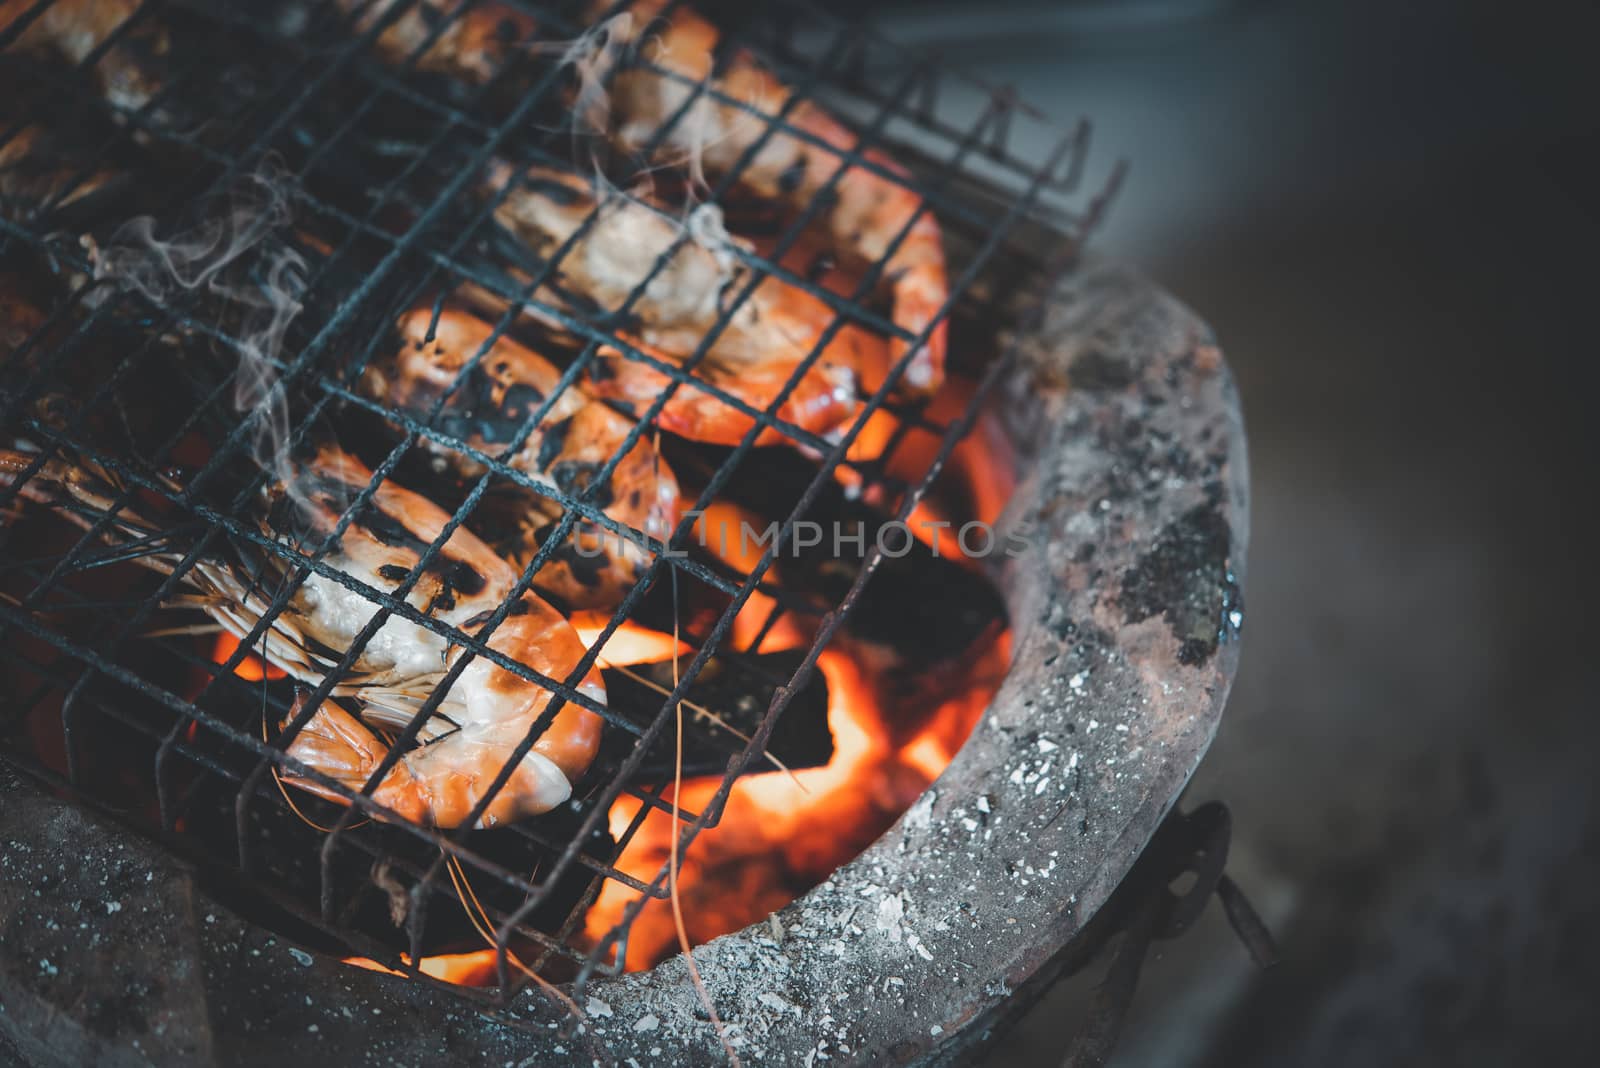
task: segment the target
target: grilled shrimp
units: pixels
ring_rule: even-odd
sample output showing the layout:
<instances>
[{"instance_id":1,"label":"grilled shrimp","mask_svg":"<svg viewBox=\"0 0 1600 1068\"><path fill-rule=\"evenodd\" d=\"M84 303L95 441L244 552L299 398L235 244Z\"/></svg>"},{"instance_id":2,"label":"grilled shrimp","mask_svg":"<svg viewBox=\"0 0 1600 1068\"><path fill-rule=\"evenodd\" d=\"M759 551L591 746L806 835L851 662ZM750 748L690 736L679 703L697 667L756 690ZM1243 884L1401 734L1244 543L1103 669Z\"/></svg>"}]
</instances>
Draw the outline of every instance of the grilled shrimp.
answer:
<instances>
[{"instance_id":1,"label":"grilled shrimp","mask_svg":"<svg viewBox=\"0 0 1600 1068\"><path fill-rule=\"evenodd\" d=\"M461 825L550 702L551 693L479 657L463 670L419 736L425 744L405 754L377 785L373 798L406 819L450 828ZM331 692L360 702L366 719L393 729L408 724L463 650L409 619L389 618ZM377 589L391 589L408 576L450 517L416 493L385 482L324 559L328 565ZM330 673L377 609L360 594L313 571L272 622L264 640L266 659L302 682L315 685ZM569 703L561 708L481 816L485 827L542 813L565 800L597 750L602 723L593 713ZM518 573L474 536L458 528L405 598L416 610L467 630L484 623L510 593ZM292 486L274 485L262 502L269 517L293 516L297 528L319 542L373 476L359 461L330 445L295 467ZM269 553L250 564L202 561L184 574L190 594L179 603L200 608L232 634L243 638L262 616L272 598L272 580L284 579L293 566ZM286 751L299 762L352 790L361 790L388 749L362 722L330 700L319 707ZM565 679L586 651L577 633L557 611L533 594L523 594L489 640L488 647L550 678ZM111 514L121 489L115 475L96 465L52 458L21 485L21 494L87 527ZM104 536L115 544L158 534L158 527L123 507ZM0 485L22 480L36 453L0 451ZM147 566L170 574L184 554L176 549L140 557ZM286 772L286 779L339 802L343 797L316 780ZM598 672L590 671L577 688L598 702L606 698Z\"/></svg>"},{"instance_id":2,"label":"grilled shrimp","mask_svg":"<svg viewBox=\"0 0 1600 1068\"><path fill-rule=\"evenodd\" d=\"M12 47L31 53L53 54L74 65L82 62L137 12L143 0L55 0L33 18ZM105 98L115 106L132 110L144 106L159 88L155 61L166 54L169 42L165 31L148 20L124 36L94 64L94 72ZM0 0L0 33L33 10L38 0Z\"/></svg>"},{"instance_id":3,"label":"grilled shrimp","mask_svg":"<svg viewBox=\"0 0 1600 1068\"><path fill-rule=\"evenodd\" d=\"M557 301L579 293L607 312L618 310L683 232L682 225L642 199L614 191L598 198L585 179L549 167L535 166L522 173L495 211L496 219L540 257L551 257L594 213L596 218L561 258ZM777 278L767 277L735 309L696 373L758 410L768 410L778 391L816 347L834 314L824 301ZM708 225L689 224L696 239L682 243L633 304L621 336L665 360L680 361L692 355L723 312L723 301L743 291L749 271L733 254L737 240L719 229L711 215ZM775 414L803 429L823 434L855 412L857 370L881 363L882 339L850 324L838 330ZM657 422L664 428L695 440L735 445L754 423L751 417L693 386L683 386L669 399ZM643 362L604 361L605 373L593 376L593 392L633 404L655 400L671 379ZM498 189L511 178L508 164L491 168L487 186ZM761 443L777 441L777 432L768 430Z\"/></svg>"},{"instance_id":4,"label":"grilled shrimp","mask_svg":"<svg viewBox=\"0 0 1600 1068\"><path fill-rule=\"evenodd\" d=\"M644 148L703 82L749 109L701 95L664 136L661 151L714 174L728 174L788 100L791 91L744 48L722 56L717 28L683 4L663 16L669 0L637 0L632 9L638 17L617 22L614 32L639 45L642 58L655 67L687 78L680 82L642 65L624 69L615 76L611 96L614 141L631 152ZM895 323L916 337L928 331L899 383L900 392L915 397L931 395L944 380L945 324L940 315L949 293L940 227L905 181L905 169L879 150L868 149L862 157L897 177L889 178L860 166L849 167L832 189L831 206L824 211L826 236L840 260L868 266L884 259L882 281L889 289ZM776 131L739 175L739 183L752 195L802 208L820 197L844 154L856 146L857 136L818 105L801 100L785 120L830 147L820 147L782 130ZM908 345L898 340L892 345L891 362L904 356ZM609 0L590 0L595 15L611 6ZM910 229L891 255L888 248L909 222Z\"/></svg>"},{"instance_id":5,"label":"grilled shrimp","mask_svg":"<svg viewBox=\"0 0 1600 1068\"><path fill-rule=\"evenodd\" d=\"M434 424L475 449L492 454L511 441L532 412L559 388L560 370L512 338L498 337L490 347L491 327L466 311L448 306L436 317L429 307L417 307L397 321L401 345L392 356L368 369L360 383L364 392L384 404L419 417L429 411L471 365ZM507 464L564 493L575 494L589 488L594 475L621 446L634 423L573 385L561 392L540 425L534 428ZM574 607L609 607L619 602L650 562L646 548L585 521L535 575L535 585ZM664 542L677 518L678 483L649 440L642 437L622 458L605 485L591 490L592 501L617 523ZM535 493L518 493L517 539L510 554L523 567L563 512L558 502ZM436 456L466 478L480 474L482 466L452 447L432 446Z\"/></svg>"},{"instance_id":6,"label":"grilled shrimp","mask_svg":"<svg viewBox=\"0 0 1600 1068\"><path fill-rule=\"evenodd\" d=\"M418 50L442 21L448 20L437 38L414 61L418 70L450 75L478 84L489 81L506 63L519 45L531 38L536 28L533 20L510 5L494 3L474 4L467 0L338 0L339 9L354 19L353 30L365 34L398 4L407 8L379 34L375 46L380 58L391 65L402 66Z\"/></svg>"}]
</instances>

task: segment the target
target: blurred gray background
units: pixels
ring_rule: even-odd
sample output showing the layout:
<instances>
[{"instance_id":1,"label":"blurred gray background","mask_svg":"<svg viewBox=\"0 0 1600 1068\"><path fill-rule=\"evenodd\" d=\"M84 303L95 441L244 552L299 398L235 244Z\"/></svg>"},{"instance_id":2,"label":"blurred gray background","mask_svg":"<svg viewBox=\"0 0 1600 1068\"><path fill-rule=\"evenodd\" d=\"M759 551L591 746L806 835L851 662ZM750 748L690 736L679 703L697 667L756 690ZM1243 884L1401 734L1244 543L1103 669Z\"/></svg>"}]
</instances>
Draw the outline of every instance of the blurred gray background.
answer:
<instances>
[{"instance_id":1,"label":"blurred gray background","mask_svg":"<svg viewBox=\"0 0 1600 1068\"><path fill-rule=\"evenodd\" d=\"M1592 422L1597 218L1595 27L1554 6L1456 3L1146 2L987 3L882 4L877 15L893 37L931 47L1063 119L1092 118L1099 164L1124 156L1133 168L1098 248L1141 265L1213 323L1242 386L1252 449L1254 509L1242 671L1219 737L1189 791L1189 801L1225 800L1236 817L1231 869L1275 930L1285 961L1256 975L1215 906L1183 941L1157 945L1116 1057L1115 1065L1594 1064L1600 988L1600 813L1594 786L1594 557L1587 499L1596 487ZM1060 987L992 1052L993 1065L1058 1064L1091 979Z\"/></svg>"}]
</instances>

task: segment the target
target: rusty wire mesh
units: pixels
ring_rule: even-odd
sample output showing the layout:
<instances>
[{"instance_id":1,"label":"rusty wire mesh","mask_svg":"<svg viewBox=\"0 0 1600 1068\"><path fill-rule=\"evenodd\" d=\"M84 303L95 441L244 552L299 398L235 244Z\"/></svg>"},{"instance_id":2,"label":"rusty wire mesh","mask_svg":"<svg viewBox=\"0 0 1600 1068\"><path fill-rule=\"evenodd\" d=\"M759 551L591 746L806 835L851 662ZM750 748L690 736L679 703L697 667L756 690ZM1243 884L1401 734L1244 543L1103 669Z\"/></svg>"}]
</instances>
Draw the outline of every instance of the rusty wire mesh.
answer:
<instances>
[{"instance_id":1,"label":"rusty wire mesh","mask_svg":"<svg viewBox=\"0 0 1600 1068\"><path fill-rule=\"evenodd\" d=\"M123 481L116 509L155 497L173 518L159 544L105 544L109 516L30 555L8 544L2 567L15 596L0 601L0 654L8 663L0 756L165 840L235 892L265 902L308 940L380 960L415 975L441 917L457 908L451 861L479 887L500 957L500 997L522 978L505 963L511 945L553 977L582 979L623 959L628 923L648 898L666 896L666 868L645 882L613 866L651 809L665 809L659 760L677 702L725 645L733 619L756 590L826 619L745 744L726 745L724 783L703 811L681 811L684 847L718 816L732 781L751 765L873 568L870 558L843 604L816 605L767 581L768 568L871 414L889 403L898 368L841 433L820 437L779 417L780 403L837 330L850 323L916 343L864 298L885 265L871 265L855 298L844 299L778 263L822 204L781 222L768 254L746 253L751 280L685 361L665 363L617 334L645 279L621 309L589 312L543 298L566 250L510 273L492 211L520 173L487 198L474 191L493 159L574 167L572 132L540 120L570 92L570 73L551 58L583 27L561 6L515 2L539 30L478 86L454 85L415 69L417 59L475 4L193 5L147 0L81 59L27 64L61 126L105 132L64 153L47 199L0 212L0 261L44 265L64 295L9 347L0 398L7 434L39 445L37 462L0 489L0 508L15 509L22 486L51 455L91 458ZM404 594L442 548L441 535L397 589L376 590L324 562L338 531L313 552L265 532L248 509L270 472L235 477L263 412L227 413L228 375L139 450L112 450L88 428L120 411L129 392L171 372L165 344L176 335L225 351L244 344L195 289L158 300L96 278L91 252L71 237L129 157L161 160L161 195L179 218L225 200L228 190L272 160L302 239L306 305L271 361L292 413L287 445L302 445L335 413L364 412L402 431L341 519L347 525L418 446L468 452L485 470L456 508L446 535L478 508L491 483L509 483L557 501L563 514L494 618L470 634L416 610ZM548 397L499 456L473 450L437 420L389 409L354 387L397 314L422 297L471 285L505 302L494 338L528 309L559 322L577 341L561 385L574 383L604 346L665 373L672 383L594 480L602 483L675 390L701 390L754 418L754 428L709 471L695 507L711 502L769 429L820 458L773 543L747 574L619 528L585 489L567 493L506 464L561 393ZM554 693L548 709L500 774L503 781L567 701L606 719L608 744L566 807L500 831L442 830L382 816L371 782L329 812L327 833L312 833L284 816L290 798L271 779L305 720L280 690L236 673L298 586L313 572L358 593L376 613L342 658L345 670L390 616L410 620L468 651L396 741L389 763L415 738L461 668L479 656ZM1049 127L1008 93L986 91L976 120L961 126L944 119L948 72L799 2L748 11L726 32L761 53L795 92L777 115L746 107L769 136L812 137L789 120L799 101L816 101L850 118L860 139L851 147L811 140L846 172L879 148L913 166L909 182L945 230L954 269L943 317L993 321L996 298L981 282L1000 260L1026 275L1048 269L1014 233L1041 220L1080 241L1096 215L1096 201L1074 211L1088 141L1082 127L1060 133L1038 159L1013 148L1019 126ZM487 646L489 635L581 521L648 544L652 560L569 678L548 678ZM676 689L645 717L606 707L574 688L610 636L654 587L705 585L727 598L724 612L693 644ZM827 301L834 318L782 394L760 411L696 373L712 342L760 279L773 274ZM255 630L219 665L180 635L149 638L152 620L197 560L238 545L281 560L290 573ZM96 87L96 64L155 24L173 28L159 86L146 100L118 100ZM901 408L901 427L940 435L939 459L920 481L887 486L893 509L908 514L970 423L978 399L964 416L943 425ZM604 880L619 880L642 894L623 924L594 946L574 939ZM157 547L183 555L176 575L103 589L95 583L122 561ZM376 61L372 43L412 9L433 13L427 36L400 65ZM101 782L105 739L142 739L154 762L131 782ZM74 411L54 418L39 403L108 346L118 354L76 389ZM27 27L50 16L54 0L39 0L0 29L0 58L20 62ZM392 908L404 922L406 953L358 921L368 910ZM40 721L56 723L67 772L58 775L36 757ZM0 114L0 154L38 117L23 105ZM166 476L194 436L220 425L178 486ZM613 839L606 812L624 792L642 801L637 818ZM711 188L713 202L732 186L762 139ZM302 707L312 709L339 681L334 671ZM668 542L681 549L692 535L686 518ZM881 464L865 464L862 479L885 479ZM197 689L174 680L201 673Z\"/></svg>"}]
</instances>

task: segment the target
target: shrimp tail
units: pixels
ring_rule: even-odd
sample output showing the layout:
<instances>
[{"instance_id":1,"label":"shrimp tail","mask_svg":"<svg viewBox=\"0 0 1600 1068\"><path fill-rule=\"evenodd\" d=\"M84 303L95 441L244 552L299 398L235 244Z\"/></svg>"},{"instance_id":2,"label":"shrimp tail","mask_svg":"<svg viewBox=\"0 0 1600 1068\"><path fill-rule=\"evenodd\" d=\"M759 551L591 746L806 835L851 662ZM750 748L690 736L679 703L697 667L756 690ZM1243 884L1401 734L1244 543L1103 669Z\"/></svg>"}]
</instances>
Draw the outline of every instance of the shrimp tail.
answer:
<instances>
[{"instance_id":1,"label":"shrimp tail","mask_svg":"<svg viewBox=\"0 0 1600 1068\"><path fill-rule=\"evenodd\" d=\"M323 702L286 750L289 756L355 793L362 790L388 752L388 747L354 716L333 702ZM403 759L386 774L374 794L374 800L406 820L424 821L428 812L427 800ZM346 796L321 781L284 769L283 778L298 787L335 803L346 803ZM306 693L299 692L290 714L299 715L306 699Z\"/></svg>"},{"instance_id":2,"label":"shrimp tail","mask_svg":"<svg viewBox=\"0 0 1600 1068\"><path fill-rule=\"evenodd\" d=\"M515 740L496 736L507 732L468 726L404 755L383 777L372 794L373 800L405 821L448 828L461 826L488 791L502 767L483 760L484 751L509 752ZM388 752L388 746L353 715L333 702L323 702L287 749L289 756L353 792L361 792ZM543 753L529 752L487 806L478 824L486 828L548 811L571 796L571 784L565 772ZM348 803L345 795L320 781L285 770L284 780L336 803ZM296 713L303 705L303 695L295 704Z\"/></svg>"}]
</instances>

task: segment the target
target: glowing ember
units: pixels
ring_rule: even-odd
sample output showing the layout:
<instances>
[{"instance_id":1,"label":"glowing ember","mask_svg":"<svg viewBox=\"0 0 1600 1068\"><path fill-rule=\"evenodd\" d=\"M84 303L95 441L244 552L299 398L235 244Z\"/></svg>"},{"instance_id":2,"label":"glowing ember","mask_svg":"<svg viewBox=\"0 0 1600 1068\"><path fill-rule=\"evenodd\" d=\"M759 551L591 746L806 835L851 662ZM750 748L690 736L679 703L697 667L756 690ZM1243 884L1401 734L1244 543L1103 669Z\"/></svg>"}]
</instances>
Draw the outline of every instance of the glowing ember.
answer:
<instances>
[{"instance_id":1,"label":"glowing ember","mask_svg":"<svg viewBox=\"0 0 1600 1068\"><path fill-rule=\"evenodd\" d=\"M599 655L603 663L616 666L664 662L672 658L675 650L680 655L693 655L694 649L686 643L674 640L672 636L624 620L607 640ZM609 620L608 616L597 612L581 611L572 614L571 621L586 646L593 647Z\"/></svg>"},{"instance_id":2,"label":"glowing ember","mask_svg":"<svg viewBox=\"0 0 1600 1068\"><path fill-rule=\"evenodd\" d=\"M493 948L479 951L423 957L417 968L423 974L442 981L469 986L489 986L496 982L497 956ZM344 963L363 969L405 977L405 972L390 968L368 958L351 957L344 959ZM402 954L403 961L408 959Z\"/></svg>"},{"instance_id":3,"label":"glowing ember","mask_svg":"<svg viewBox=\"0 0 1600 1068\"><path fill-rule=\"evenodd\" d=\"M279 680L286 677L286 673L275 666L267 663L255 654L248 654L234 669L234 674L245 681ZM211 661L219 665L225 663L232 657L239 647L239 639L230 633L222 632L217 638L211 654Z\"/></svg>"},{"instance_id":4,"label":"glowing ember","mask_svg":"<svg viewBox=\"0 0 1600 1068\"><path fill-rule=\"evenodd\" d=\"M719 824L701 832L681 859L678 888L689 939L695 945L759 921L817 884L880 837L948 765L987 706L1010 664L1010 633L997 623L962 656L930 667L909 665L894 651L840 634L817 660L829 688L828 724L835 748L829 764L816 768L745 775L732 785ZM955 495L920 503L907 521L914 534L928 545L941 536L941 555L959 559L952 528L932 525L949 519L995 524L1015 485L995 427L981 421L950 455L944 487L957 486ZM626 966L630 971L650 967L679 950L670 902L650 899L640 910L628 933ZM744 574L756 565L761 551L738 538L741 523L761 529L754 517L731 505L718 504L698 520L700 543ZM672 835L683 830L666 812L651 810L616 862L617 868L649 884L666 864ZM585 919L585 936L597 946L622 920L641 895L615 881L606 883ZM903 435L885 469L891 475L912 481L933 464L940 443L937 435L917 427ZM771 598L757 591L734 622L735 648L747 649L774 606ZM879 411L851 453L856 460L877 457L896 437L896 418ZM804 647L814 636L790 614L782 617L761 649ZM685 780L680 803L690 811L703 811L722 784L719 777ZM949 422L971 400L970 390L949 387L930 407L929 418ZM624 796L608 812L612 834L620 839L640 813L641 801ZM859 484L859 476L841 467L836 475L847 486ZM779 583L777 566L767 572L769 582Z\"/></svg>"},{"instance_id":5,"label":"glowing ember","mask_svg":"<svg viewBox=\"0 0 1600 1068\"><path fill-rule=\"evenodd\" d=\"M764 533L766 526L754 513L728 502L712 502L696 520L694 532L699 544L733 568L742 576L748 576L758 565L764 550L754 535ZM736 651L772 653L804 646L810 638L791 616L782 616L768 629L768 621L779 606L772 596L758 589L754 591L736 616L732 627L730 647ZM779 567L774 563L764 575L765 582L779 583Z\"/></svg>"},{"instance_id":6,"label":"glowing ember","mask_svg":"<svg viewBox=\"0 0 1600 1068\"><path fill-rule=\"evenodd\" d=\"M679 884L689 938L697 944L756 922L815 885L881 835L949 763L989 701L1009 662L1009 635L997 631L961 670L966 685L944 690L943 702L927 703L923 692L906 699L892 694L858 656L843 648L825 649L818 661L829 687L828 723L834 739L834 757L821 768L747 775L734 783L719 825L703 831L683 858ZM626 965L632 971L652 966L678 949L669 903L652 899L631 927ZM616 865L644 882L653 880L667 856L673 825L669 815L652 810ZM586 936L598 944L639 896L619 882L607 882L586 918ZM681 804L699 812L720 786L720 777L686 780ZM640 801L623 797L609 812L612 834L620 836L639 812ZM893 739L915 724L910 741L895 746Z\"/></svg>"},{"instance_id":7,"label":"glowing ember","mask_svg":"<svg viewBox=\"0 0 1600 1068\"><path fill-rule=\"evenodd\" d=\"M982 415L971 432L956 444L947 461L947 480L959 485L968 497L948 510L959 515L961 520L994 524L1015 489L1014 466L1005 432L991 415ZM883 473L906 482L916 482L935 462L943 436L919 425L901 433L901 421L893 413L881 409L873 413L846 455L855 463L878 462L892 442L894 447ZM973 399L973 384L954 378L934 397L923 416L932 426L944 426L958 418ZM907 522L920 539L931 544L929 521L955 519L925 499L911 514ZM834 470L834 476L841 485L853 488L862 485L860 472L845 465ZM882 504L869 494L869 503Z\"/></svg>"},{"instance_id":8,"label":"glowing ember","mask_svg":"<svg viewBox=\"0 0 1600 1068\"><path fill-rule=\"evenodd\" d=\"M997 621L962 654L933 663L913 662L910 654L841 631L816 660L828 688L827 724L834 744L830 762L820 767L746 774L731 785L718 825L701 832L680 860L678 890L688 938L695 945L760 921L828 877L884 833L949 765L997 689L1010 663L1010 632ZM977 567L957 551L955 530L964 522L995 524L1014 487L1002 439L982 421L948 457L941 495L920 502L907 521L915 536L931 547L939 537L939 556ZM747 534L767 530L767 520L734 504L718 501L697 518L696 541L742 578L757 566L766 545ZM734 620L730 649L767 653L806 647L814 640L818 619L794 612L782 613L770 629L763 629L778 605L774 597L757 589ZM940 436L918 426L902 433L895 416L880 411L851 453L858 460L872 459L894 445L883 473L910 482L928 469L936 458ZM694 655L693 647L665 633L625 620L606 640L599 657L606 666L659 663ZM685 825L652 808L615 861L616 868L649 885L666 865L672 839ZM670 901L653 899L643 904L628 931L626 969L640 971L680 950ZM641 895L617 881L606 881L585 917L582 939L599 946L639 903ZM420 972L453 983L488 986L497 980L495 952L484 950L421 959ZM685 779L680 802L688 811L704 811L724 783L720 776ZM610 830L620 840L640 816L642 802L624 795L608 811ZM927 414L936 423L953 419L970 399L970 391L948 388ZM604 612L577 612L571 620L586 644L594 647L610 619ZM782 559L765 572L766 584L782 586ZM351 965L403 975L366 958L349 958ZM836 476L847 486L860 486L859 476L841 468ZM219 641L216 659L223 660L236 646ZM244 673L261 667L253 657L239 668Z\"/></svg>"}]
</instances>

